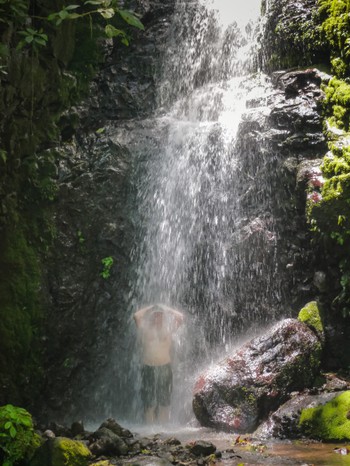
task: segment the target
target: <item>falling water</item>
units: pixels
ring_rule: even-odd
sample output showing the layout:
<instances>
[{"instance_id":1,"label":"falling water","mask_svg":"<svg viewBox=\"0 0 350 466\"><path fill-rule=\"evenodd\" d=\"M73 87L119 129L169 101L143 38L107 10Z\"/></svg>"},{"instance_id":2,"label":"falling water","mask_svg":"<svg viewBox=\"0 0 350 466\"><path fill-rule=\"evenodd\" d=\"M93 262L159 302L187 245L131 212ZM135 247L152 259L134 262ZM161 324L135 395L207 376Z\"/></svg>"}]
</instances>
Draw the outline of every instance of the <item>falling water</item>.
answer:
<instances>
[{"instance_id":1,"label":"falling water","mask_svg":"<svg viewBox=\"0 0 350 466\"><path fill-rule=\"evenodd\" d=\"M258 0L247 0L243 6L234 7L232 0L200 0L191 2L178 1L160 82L156 117L147 123L149 130L139 154L134 175L137 191L139 236L132 258L135 270L130 314L143 305L161 302L184 311L187 323L177 336L174 403L178 422L190 419L190 403L194 369L228 349L244 331L271 320L279 314L281 307L281 294L276 257L277 236L273 187L273 166L262 130L268 111L265 105L270 91L268 79L258 71L256 61L258 21L260 4ZM129 376L130 386L138 387L138 365L134 357Z\"/></svg>"}]
</instances>

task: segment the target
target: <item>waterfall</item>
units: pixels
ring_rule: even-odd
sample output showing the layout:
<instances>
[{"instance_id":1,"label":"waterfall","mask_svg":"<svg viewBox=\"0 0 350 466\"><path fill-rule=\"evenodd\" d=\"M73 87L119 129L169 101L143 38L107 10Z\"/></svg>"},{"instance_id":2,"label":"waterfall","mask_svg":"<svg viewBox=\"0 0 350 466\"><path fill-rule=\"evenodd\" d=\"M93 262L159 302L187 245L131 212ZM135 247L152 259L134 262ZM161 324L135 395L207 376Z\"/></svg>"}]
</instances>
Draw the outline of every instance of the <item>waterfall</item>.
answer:
<instances>
[{"instance_id":1,"label":"waterfall","mask_svg":"<svg viewBox=\"0 0 350 466\"><path fill-rule=\"evenodd\" d=\"M259 1L253 0L235 8L230 0L201 0L189 2L179 0L176 5L171 34L158 87L158 107L153 119L139 123L144 129L142 142L138 145L134 176L139 232L131 258L135 274L130 295L130 333L125 337L135 343L131 314L140 307L159 302L183 310L186 318L185 325L176 335L174 409L174 421L187 422L191 417L191 389L195 370L229 349L246 330L254 331L259 325L268 323L282 313L283 299L277 261L278 227L275 213L279 206L274 191L275 182L274 161L264 134L268 109L266 105L271 89L269 79L257 69ZM128 356L134 352L127 380L128 391L139 386L138 363L134 345L129 343ZM128 405L128 411L140 412L137 396L133 395L133 406Z\"/></svg>"}]
</instances>

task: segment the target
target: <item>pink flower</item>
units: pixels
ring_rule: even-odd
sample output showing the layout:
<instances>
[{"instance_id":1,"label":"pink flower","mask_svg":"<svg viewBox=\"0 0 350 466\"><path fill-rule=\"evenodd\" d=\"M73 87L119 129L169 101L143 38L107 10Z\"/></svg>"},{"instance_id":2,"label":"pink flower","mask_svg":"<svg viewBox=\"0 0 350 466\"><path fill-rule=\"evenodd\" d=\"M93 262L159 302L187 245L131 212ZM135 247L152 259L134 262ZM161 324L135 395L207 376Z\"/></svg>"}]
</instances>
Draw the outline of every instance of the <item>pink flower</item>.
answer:
<instances>
[{"instance_id":1,"label":"pink flower","mask_svg":"<svg viewBox=\"0 0 350 466\"><path fill-rule=\"evenodd\" d=\"M311 192L313 193L308 194L307 199L315 203L317 203L321 201L322 199L322 195L319 193L315 191Z\"/></svg>"}]
</instances>

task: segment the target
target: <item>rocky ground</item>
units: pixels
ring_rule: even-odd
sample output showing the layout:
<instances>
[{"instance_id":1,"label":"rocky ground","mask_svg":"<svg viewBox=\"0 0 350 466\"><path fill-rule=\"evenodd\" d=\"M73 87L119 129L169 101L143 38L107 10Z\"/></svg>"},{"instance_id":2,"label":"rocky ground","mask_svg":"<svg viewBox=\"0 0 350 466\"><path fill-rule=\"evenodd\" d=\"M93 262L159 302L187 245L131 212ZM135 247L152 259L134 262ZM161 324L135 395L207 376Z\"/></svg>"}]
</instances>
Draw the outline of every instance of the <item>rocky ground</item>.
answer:
<instances>
[{"instance_id":1,"label":"rocky ground","mask_svg":"<svg viewBox=\"0 0 350 466\"><path fill-rule=\"evenodd\" d=\"M278 465L322 465L327 466L346 465L350 464L350 457L345 454L349 452L345 445L334 445L315 442L305 441L294 444L290 442L262 442L247 436L231 434L224 434L213 430L202 428L187 428L174 432L154 433L156 428L141 427L142 434L136 433L124 428L113 419L108 419L93 432L86 431L80 422L74 422L70 428L55 424L51 424L42 435L47 439L33 463L42 466L50 466L55 463L48 461L47 452L50 451L53 458L62 445L64 439L71 438L84 444L91 454L86 464L97 466L120 466L124 465L155 466L197 466L216 465L221 466Z\"/></svg>"}]
</instances>

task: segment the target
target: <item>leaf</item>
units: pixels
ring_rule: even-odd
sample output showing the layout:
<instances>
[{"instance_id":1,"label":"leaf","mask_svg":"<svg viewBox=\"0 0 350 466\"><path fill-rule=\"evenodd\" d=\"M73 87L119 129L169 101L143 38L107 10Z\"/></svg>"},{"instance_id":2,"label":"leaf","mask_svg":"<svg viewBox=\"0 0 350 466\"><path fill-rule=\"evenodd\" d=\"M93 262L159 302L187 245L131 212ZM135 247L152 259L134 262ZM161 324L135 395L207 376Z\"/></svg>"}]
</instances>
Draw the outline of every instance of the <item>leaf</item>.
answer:
<instances>
[{"instance_id":1,"label":"leaf","mask_svg":"<svg viewBox=\"0 0 350 466\"><path fill-rule=\"evenodd\" d=\"M95 132L98 134L102 134L105 130L105 129L103 126L102 128L98 128Z\"/></svg>"},{"instance_id":2,"label":"leaf","mask_svg":"<svg viewBox=\"0 0 350 466\"><path fill-rule=\"evenodd\" d=\"M24 40L29 44L32 43L32 42L34 38L31 34L30 36L26 36Z\"/></svg>"},{"instance_id":3,"label":"leaf","mask_svg":"<svg viewBox=\"0 0 350 466\"><path fill-rule=\"evenodd\" d=\"M65 10L73 10L79 8L80 5L69 5L65 7Z\"/></svg>"},{"instance_id":4,"label":"leaf","mask_svg":"<svg viewBox=\"0 0 350 466\"><path fill-rule=\"evenodd\" d=\"M35 43L40 45L45 46L47 45L47 42L43 39L39 37L35 37L34 40Z\"/></svg>"},{"instance_id":5,"label":"leaf","mask_svg":"<svg viewBox=\"0 0 350 466\"><path fill-rule=\"evenodd\" d=\"M10 429L12 425L12 423L13 422L9 421L5 423L4 428L6 429Z\"/></svg>"},{"instance_id":6,"label":"leaf","mask_svg":"<svg viewBox=\"0 0 350 466\"><path fill-rule=\"evenodd\" d=\"M22 417L21 420L21 424L22 424L27 427L32 427L32 422L30 418L28 417Z\"/></svg>"},{"instance_id":7,"label":"leaf","mask_svg":"<svg viewBox=\"0 0 350 466\"><path fill-rule=\"evenodd\" d=\"M10 432L10 434L11 438L15 438L17 433L17 432L16 428L12 425L9 432Z\"/></svg>"},{"instance_id":8,"label":"leaf","mask_svg":"<svg viewBox=\"0 0 350 466\"><path fill-rule=\"evenodd\" d=\"M130 25L142 30L146 29L145 28L141 21L130 11L128 10L118 10L119 15L123 18L123 20L129 24Z\"/></svg>"},{"instance_id":9,"label":"leaf","mask_svg":"<svg viewBox=\"0 0 350 466\"><path fill-rule=\"evenodd\" d=\"M2 159L5 164L7 161L7 155L6 151L2 150L0 150L0 156Z\"/></svg>"},{"instance_id":10,"label":"leaf","mask_svg":"<svg viewBox=\"0 0 350 466\"><path fill-rule=\"evenodd\" d=\"M115 12L113 8L110 8L102 9L101 8L97 10L101 15L104 19L111 19L115 14Z\"/></svg>"},{"instance_id":11,"label":"leaf","mask_svg":"<svg viewBox=\"0 0 350 466\"><path fill-rule=\"evenodd\" d=\"M65 10L60 10L62 11L58 12L58 16L63 20L67 18L69 16L69 12L68 11L64 9Z\"/></svg>"},{"instance_id":12,"label":"leaf","mask_svg":"<svg viewBox=\"0 0 350 466\"><path fill-rule=\"evenodd\" d=\"M69 19L76 19L81 17L81 15L77 13L72 13L66 18Z\"/></svg>"},{"instance_id":13,"label":"leaf","mask_svg":"<svg viewBox=\"0 0 350 466\"><path fill-rule=\"evenodd\" d=\"M109 24L105 26L105 32L107 36L108 37L110 38L120 36L125 36L125 32L121 30L116 28L110 24Z\"/></svg>"},{"instance_id":14,"label":"leaf","mask_svg":"<svg viewBox=\"0 0 350 466\"><path fill-rule=\"evenodd\" d=\"M52 21L56 19L58 15L57 13L53 13L47 16L47 20Z\"/></svg>"},{"instance_id":15,"label":"leaf","mask_svg":"<svg viewBox=\"0 0 350 466\"><path fill-rule=\"evenodd\" d=\"M90 4L93 5L102 5L104 2L104 0L88 0L84 2L84 5Z\"/></svg>"}]
</instances>

